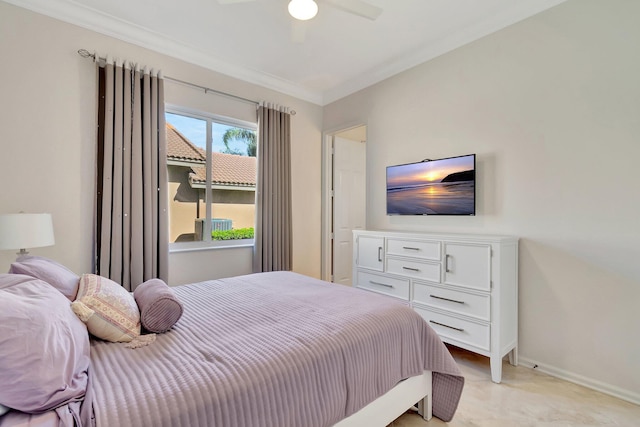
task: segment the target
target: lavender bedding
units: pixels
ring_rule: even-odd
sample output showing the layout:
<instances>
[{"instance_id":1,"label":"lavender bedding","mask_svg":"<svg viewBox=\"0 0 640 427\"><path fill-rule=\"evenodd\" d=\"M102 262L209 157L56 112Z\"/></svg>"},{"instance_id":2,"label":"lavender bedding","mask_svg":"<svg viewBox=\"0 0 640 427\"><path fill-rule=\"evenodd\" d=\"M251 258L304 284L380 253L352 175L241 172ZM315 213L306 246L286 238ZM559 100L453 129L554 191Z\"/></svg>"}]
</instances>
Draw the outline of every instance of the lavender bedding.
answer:
<instances>
[{"instance_id":1,"label":"lavender bedding","mask_svg":"<svg viewBox=\"0 0 640 427\"><path fill-rule=\"evenodd\" d=\"M401 380L429 370L433 371L433 415L446 421L451 419L457 407L464 381L453 359L438 337L416 312L397 300L356 289L332 284L289 272L272 272L205 282L172 288L185 309L181 318L170 331L159 335L151 345L133 350L119 343L92 340L89 387L82 410L84 425L106 426L309 427L330 426L352 414L391 389Z\"/></svg>"},{"instance_id":2,"label":"lavender bedding","mask_svg":"<svg viewBox=\"0 0 640 427\"><path fill-rule=\"evenodd\" d=\"M360 409L389 390L401 380L419 374L425 369L434 371L434 415L449 420L455 411L464 381L454 361L437 336L413 310L386 297L331 284L289 272L273 272L206 282L173 288L184 307L183 316L171 331L158 336L156 342L147 347L131 350L119 344L95 342L91 348L92 372L91 379L95 419L97 427L120 425L153 426L280 426L330 426Z\"/></svg>"}]
</instances>

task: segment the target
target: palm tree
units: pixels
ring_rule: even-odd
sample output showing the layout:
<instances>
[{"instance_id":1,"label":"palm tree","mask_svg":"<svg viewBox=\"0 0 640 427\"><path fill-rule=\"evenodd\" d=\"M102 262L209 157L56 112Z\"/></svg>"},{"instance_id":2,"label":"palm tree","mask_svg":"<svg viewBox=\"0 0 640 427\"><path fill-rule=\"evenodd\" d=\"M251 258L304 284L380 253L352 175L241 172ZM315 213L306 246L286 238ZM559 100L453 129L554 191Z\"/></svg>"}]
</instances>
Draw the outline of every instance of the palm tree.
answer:
<instances>
[{"instance_id":1,"label":"palm tree","mask_svg":"<svg viewBox=\"0 0 640 427\"><path fill-rule=\"evenodd\" d=\"M247 146L246 151L246 155L249 156L256 157L257 151L256 131L240 128L230 128L225 131L223 135L222 140L226 148L223 153L239 155L244 155L239 149L233 149L228 146L231 140L238 140L246 143Z\"/></svg>"}]
</instances>

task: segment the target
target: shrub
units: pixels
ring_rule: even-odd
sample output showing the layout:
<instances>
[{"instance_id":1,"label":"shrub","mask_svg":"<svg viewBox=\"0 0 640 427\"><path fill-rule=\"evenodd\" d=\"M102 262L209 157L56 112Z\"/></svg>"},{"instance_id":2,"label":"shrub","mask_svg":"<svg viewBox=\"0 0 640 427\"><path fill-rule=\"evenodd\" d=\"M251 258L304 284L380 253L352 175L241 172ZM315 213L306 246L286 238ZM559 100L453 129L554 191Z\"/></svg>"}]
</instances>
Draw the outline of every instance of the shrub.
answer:
<instances>
[{"instance_id":1,"label":"shrub","mask_svg":"<svg viewBox=\"0 0 640 427\"><path fill-rule=\"evenodd\" d=\"M223 231L212 231L212 240L229 240L246 239L250 239L254 238L254 228L242 228L240 229L235 229Z\"/></svg>"}]
</instances>

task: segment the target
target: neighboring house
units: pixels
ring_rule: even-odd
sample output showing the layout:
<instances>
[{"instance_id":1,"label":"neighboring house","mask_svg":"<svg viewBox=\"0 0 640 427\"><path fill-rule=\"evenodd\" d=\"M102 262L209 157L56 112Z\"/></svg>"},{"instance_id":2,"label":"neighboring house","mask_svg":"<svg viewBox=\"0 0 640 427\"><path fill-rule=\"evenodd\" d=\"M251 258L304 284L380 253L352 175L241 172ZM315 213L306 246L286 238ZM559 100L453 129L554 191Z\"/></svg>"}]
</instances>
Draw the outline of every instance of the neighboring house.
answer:
<instances>
[{"instance_id":1,"label":"neighboring house","mask_svg":"<svg viewBox=\"0 0 640 427\"><path fill-rule=\"evenodd\" d=\"M197 220L206 217L205 193L206 181L205 152L190 141L173 126L167 122L167 158L169 185L170 242L200 240L202 235ZM212 153L212 218L219 220L230 220L233 228L253 227L255 214L256 158L252 157L218 153ZM216 221L217 223L226 225L229 221Z\"/></svg>"}]
</instances>

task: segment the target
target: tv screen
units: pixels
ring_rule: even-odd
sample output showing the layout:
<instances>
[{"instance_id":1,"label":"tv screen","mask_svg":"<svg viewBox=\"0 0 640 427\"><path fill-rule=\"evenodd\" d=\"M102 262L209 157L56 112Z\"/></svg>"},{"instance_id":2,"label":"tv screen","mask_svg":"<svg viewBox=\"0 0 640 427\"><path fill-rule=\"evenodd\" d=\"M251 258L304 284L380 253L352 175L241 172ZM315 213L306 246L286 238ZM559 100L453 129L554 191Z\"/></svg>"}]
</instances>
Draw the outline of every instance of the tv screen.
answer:
<instances>
[{"instance_id":1,"label":"tv screen","mask_svg":"<svg viewBox=\"0 0 640 427\"><path fill-rule=\"evenodd\" d=\"M393 166L388 166L386 171L387 201L387 215L475 215L475 154L468 155Z\"/></svg>"}]
</instances>

